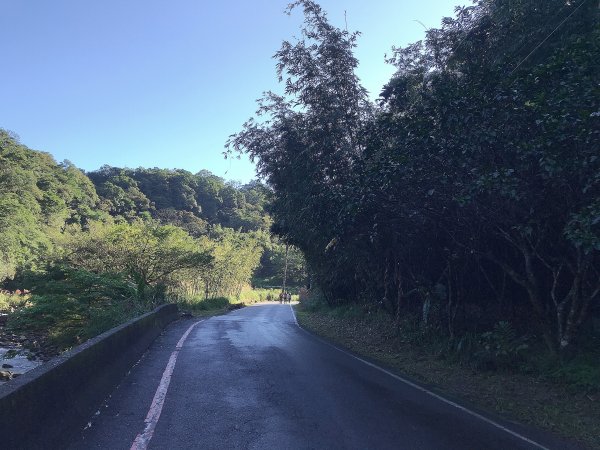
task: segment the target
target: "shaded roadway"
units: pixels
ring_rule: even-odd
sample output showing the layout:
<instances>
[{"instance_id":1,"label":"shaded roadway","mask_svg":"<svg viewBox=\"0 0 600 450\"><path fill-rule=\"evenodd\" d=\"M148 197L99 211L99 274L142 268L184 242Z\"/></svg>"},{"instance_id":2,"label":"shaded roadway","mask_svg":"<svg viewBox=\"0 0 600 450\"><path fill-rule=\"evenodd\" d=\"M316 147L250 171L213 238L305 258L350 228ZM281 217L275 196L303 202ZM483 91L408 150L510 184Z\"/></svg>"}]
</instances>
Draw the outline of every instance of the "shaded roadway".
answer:
<instances>
[{"instance_id":1,"label":"shaded roadway","mask_svg":"<svg viewBox=\"0 0 600 450\"><path fill-rule=\"evenodd\" d=\"M161 415L148 449L232 448L267 449L339 448L376 449L519 449L542 448L416 389L328 344L299 328L289 306L276 304L254 306L202 321L193 329L180 351ZM156 341L72 445L72 449L128 449L144 427L144 420L170 355L179 339L194 321L182 320L170 326ZM491 420L547 448L571 448L571 444L546 434L495 418Z\"/></svg>"}]
</instances>

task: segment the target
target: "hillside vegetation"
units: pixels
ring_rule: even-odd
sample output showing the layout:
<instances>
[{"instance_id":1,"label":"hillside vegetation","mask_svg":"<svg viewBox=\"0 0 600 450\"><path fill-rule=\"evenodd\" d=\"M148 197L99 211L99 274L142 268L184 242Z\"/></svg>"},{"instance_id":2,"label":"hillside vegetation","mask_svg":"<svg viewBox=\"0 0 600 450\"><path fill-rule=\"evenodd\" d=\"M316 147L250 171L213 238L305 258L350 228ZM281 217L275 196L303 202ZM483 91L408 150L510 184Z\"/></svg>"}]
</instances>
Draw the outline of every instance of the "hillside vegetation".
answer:
<instances>
[{"instance_id":1,"label":"hillside vegetation","mask_svg":"<svg viewBox=\"0 0 600 450\"><path fill-rule=\"evenodd\" d=\"M254 273L261 265L261 278L256 281L276 279L282 270L279 266L285 246L269 233L271 219L266 210L272 191L258 181L244 185L228 182L206 171L195 174L183 170L114 168L107 166L86 174L69 162L56 163L51 155L29 149L9 132L0 129L0 286L5 290L0 296L0 311L13 312L8 325L17 330L28 330L45 334L62 347L70 346L167 300L185 301L187 305L204 300L221 297L238 298L243 288L250 285ZM302 282L304 274L298 272L295 281ZM297 262L302 273L303 260Z\"/></svg>"},{"instance_id":2,"label":"hillside vegetation","mask_svg":"<svg viewBox=\"0 0 600 450\"><path fill-rule=\"evenodd\" d=\"M285 272L292 284L310 284L314 289L302 292L305 322L341 335L359 327L366 341L391 340L395 348L416 347L419 354L475 371L516 374L558 383L580 394L583 402L597 402L600 378L600 15L597 0L477 0L427 31L424 40L393 49L386 61L397 70L373 102L356 75L358 33L334 27L316 1L298 0L289 5L288 13L301 8L305 19L298 39L284 42L274 56L283 93L268 92L259 101L259 109L227 143L226 156L245 153L256 162L261 182L238 186L204 171L195 174L182 170L104 167L87 175L68 162L57 164L49 155L28 149L8 132L0 131L0 280L6 290L31 290L32 295L3 301L16 310L14 326L39 327L66 342L75 343L108 324L170 298L186 300L238 295L249 282L265 288L282 284ZM600 421L597 412L590 428Z\"/></svg>"},{"instance_id":3,"label":"hillside vegetation","mask_svg":"<svg viewBox=\"0 0 600 450\"><path fill-rule=\"evenodd\" d=\"M274 190L272 204L273 230L302 251L328 306L357 305L364 315L385 311L392 317L397 334L418 343L433 341L440 355L467 355L482 369L526 370L524 361L539 357L556 372L568 373L589 390L600 387L600 120L599 66L600 10L594 1L536 0L521 1L479 0L471 6L457 8L455 16L443 19L441 27L427 30L425 39L402 48L394 48L387 61L397 69L374 104L355 74L358 62L353 53L360 35L333 26L316 1L298 0L288 10L303 9L305 19L299 39L284 42L274 56L284 93L268 92L260 101L260 109L228 143L229 153L244 152L256 161L259 172ZM563 364L579 360L576 370L563 370Z\"/></svg>"}]
</instances>

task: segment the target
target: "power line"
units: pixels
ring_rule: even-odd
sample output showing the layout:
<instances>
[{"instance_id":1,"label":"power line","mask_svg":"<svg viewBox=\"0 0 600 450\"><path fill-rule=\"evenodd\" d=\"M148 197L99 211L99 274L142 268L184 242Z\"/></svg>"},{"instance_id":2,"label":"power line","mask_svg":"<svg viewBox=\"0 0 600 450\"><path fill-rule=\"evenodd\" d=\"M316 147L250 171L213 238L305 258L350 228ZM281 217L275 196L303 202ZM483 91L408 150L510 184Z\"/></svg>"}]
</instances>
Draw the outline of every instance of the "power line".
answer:
<instances>
[{"instance_id":1,"label":"power line","mask_svg":"<svg viewBox=\"0 0 600 450\"><path fill-rule=\"evenodd\" d=\"M562 21L556 26L552 32L533 49L522 61L518 63L516 67L510 72L509 76L513 74L526 60L546 42L571 16L576 13L587 0L583 0L575 10L574 10Z\"/></svg>"}]
</instances>

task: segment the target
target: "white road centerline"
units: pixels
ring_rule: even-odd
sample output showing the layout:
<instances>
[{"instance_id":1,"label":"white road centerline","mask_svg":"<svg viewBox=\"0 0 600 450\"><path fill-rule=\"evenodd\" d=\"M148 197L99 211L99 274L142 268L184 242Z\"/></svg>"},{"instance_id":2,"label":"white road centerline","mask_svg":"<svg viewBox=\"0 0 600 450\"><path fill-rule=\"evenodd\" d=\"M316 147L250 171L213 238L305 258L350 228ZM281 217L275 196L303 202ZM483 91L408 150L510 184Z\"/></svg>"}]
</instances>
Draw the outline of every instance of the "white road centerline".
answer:
<instances>
[{"instance_id":1,"label":"white road centerline","mask_svg":"<svg viewBox=\"0 0 600 450\"><path fill-rule=\"evenodd\" d=\"M542 450L551 450L546 447L498 423L482 415L463 406L445 398L385 369L361 358L356 356L309 332L300 326L297 320L294 310L290 304L290 308L296 324L301 330L325 344L373 368L390 376L395 379L412 387L441 401L485 422L503 431L536 447Z\"/></svg>"},{"instance_id":2,"label":"white road centerline","mask_svg":"<svg viewBox=\"0 0 600 450\"><path fill-rule=\"evenodd\" d=\"M142 433L138 434L131 446L131 450L145 450L151 440L157 423L160 417L168 389L179 352L188 336L194 327L202 321L198 321L191 325L182 336L176 345L175 350L172 352L157 389L147 415L144 421L145 427Z\"/></svg>"}]
</instances>

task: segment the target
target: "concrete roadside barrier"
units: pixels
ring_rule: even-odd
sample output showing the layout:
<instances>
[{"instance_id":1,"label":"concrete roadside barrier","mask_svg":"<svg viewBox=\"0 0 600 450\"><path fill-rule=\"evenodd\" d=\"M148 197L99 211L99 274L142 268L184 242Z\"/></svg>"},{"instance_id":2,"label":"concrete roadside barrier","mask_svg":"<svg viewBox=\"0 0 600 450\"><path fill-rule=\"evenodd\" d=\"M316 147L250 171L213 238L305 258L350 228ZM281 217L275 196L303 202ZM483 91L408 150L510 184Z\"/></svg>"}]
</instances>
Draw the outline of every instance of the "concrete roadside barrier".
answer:
<instances>
[{"instance_id":1,"label":"concrete roadside barrier","mask_svg":"<svg viewBox=\"0 0 600 450\"><path fill-rule=\"evenodd\" d=\"M113 390L154 340L168 324L178 317L177 305L169 304L158 307L153 311L110 330L55 358L0 387L0 449L50 449L63 447L73 434L81 430L98 409L104 400Z\"/></svg>"}]
</instances>

